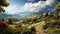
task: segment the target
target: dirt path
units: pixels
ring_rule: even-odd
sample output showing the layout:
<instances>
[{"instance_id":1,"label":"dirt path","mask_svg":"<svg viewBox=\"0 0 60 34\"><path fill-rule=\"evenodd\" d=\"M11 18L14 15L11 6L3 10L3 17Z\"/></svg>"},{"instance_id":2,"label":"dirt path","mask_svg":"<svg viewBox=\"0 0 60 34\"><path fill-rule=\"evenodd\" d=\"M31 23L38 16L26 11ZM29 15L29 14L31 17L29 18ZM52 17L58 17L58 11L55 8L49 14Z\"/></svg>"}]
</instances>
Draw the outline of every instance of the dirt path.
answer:
<instances>
[{"instance_id":1,"label":"dirt path","mask_svg":"<svg viewBox=\"0 0 60 34\"><path fill-rule=\"evenodd\" d=\"M39 23L39 25L35 27L36 29L36 34L47 34L43 32L43 26L45 22L43 20L40 25Z\"/></svg>"},{"instance_id":2,"label":"dirt path","mask_svg":"<svg viewBox=\"0 0 60 34\"><path fill-rule=\"evenodd\" d=\"M34 27L35 25L36 33L37 34L47 34L43 32L43 25L45 25L45 21L41 21L43 22L36 23L29 26L28 28Z\"/></svg>"},{"instance_id":3,"label":"dirt path","mask_svg":"<svg viewBox=\"0 0 60 34\"><path fill-rule=\"evenodd\" d=\"M45 23L45 21L43 21L41 22L29 25L28 28L34 27L35 25L36 30L36 34L47 34L43 32L43 26ZM12 26L11 24L10 26ZM15 26L15 25L14 24L14 26Z\"/></svg>"}]
</instances>

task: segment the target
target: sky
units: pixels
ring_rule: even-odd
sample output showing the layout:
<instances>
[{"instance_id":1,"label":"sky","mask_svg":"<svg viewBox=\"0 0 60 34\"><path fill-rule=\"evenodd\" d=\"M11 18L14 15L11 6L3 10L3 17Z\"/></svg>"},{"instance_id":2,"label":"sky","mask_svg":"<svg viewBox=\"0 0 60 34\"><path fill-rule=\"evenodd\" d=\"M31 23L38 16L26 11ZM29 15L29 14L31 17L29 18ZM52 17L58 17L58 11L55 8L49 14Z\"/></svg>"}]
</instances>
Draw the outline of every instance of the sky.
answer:
<instances>
[{"instance_id":1,"label":"sky","mask_svg":"<svg viewBox=\"0 0 60 34\"><path fill-rule=\"evenodd\" d=\"M57 3L59 1L60 1L60 0L57 1L58 0L6 0L11 4L7 7L4 7L5 11L5 13L10 14L16 14L25 13L23 14L29 13L33 13L41 11L46 11L51 10L52 12L52 10Z\"/></svg>"}]
</instances>

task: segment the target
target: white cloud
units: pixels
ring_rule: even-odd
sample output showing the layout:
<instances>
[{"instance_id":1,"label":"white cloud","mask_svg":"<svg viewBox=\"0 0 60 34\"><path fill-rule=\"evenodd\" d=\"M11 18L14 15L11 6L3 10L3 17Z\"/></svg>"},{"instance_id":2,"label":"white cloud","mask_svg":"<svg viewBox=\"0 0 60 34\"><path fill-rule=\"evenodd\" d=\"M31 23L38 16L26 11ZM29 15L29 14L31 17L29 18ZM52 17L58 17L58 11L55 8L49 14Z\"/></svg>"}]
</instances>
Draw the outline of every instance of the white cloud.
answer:
<instances>
[{"instance_id":1,"label":"white cloud","mask_svg":"<svg viewBox=\"0 0 60 34\"><path fill-rule=\"evenodd\" d=\"M34 12L45 11L50 10L56 5L57 1L58 0L49 0L45 1L39 1L36 3L25 3L25 4L22 8L18 7L16 6L18 5L11 5L7 7L5 7L6 13L9 14L13 14L21 12L29 11L30 12ZM33 0L27 0L30 1L35 1Z\"/></svg>"},{"instance_id":2,"label":"white cloud","mask_svg":"<svg viewBox=\"0 0 60 34\"><path fill-rule=\"evenodd\" d=\"M42 11L46 11L50 9L50 10L56 5L57 1L58 0L47 0L45 1L40 1L36 3L27 3L22 7L24 8L22 8L18 11L23 11L24 12L25 11L36 12Z\"/></svg>"},{"instance_id":3,"label":"white cloud","mask_svg":"<svg viewBox=\"0 0 60 34\"><path fill-rule=\"evenodd\" d=\"M17 5L11 5L7 7L4 7L6 12L5 13L9 14L13 14L17 12L19 8L18 9Z\"/></svg>"}]
</instances>

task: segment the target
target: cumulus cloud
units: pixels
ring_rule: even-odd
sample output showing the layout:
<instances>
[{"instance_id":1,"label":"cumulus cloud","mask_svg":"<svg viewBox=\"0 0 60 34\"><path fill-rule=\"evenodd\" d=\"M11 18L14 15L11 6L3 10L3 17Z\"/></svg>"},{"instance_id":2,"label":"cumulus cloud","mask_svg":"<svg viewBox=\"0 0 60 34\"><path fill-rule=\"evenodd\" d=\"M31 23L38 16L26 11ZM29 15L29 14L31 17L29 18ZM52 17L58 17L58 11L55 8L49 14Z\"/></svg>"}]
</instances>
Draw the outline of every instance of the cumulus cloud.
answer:
<instances>
[{"instance_id":1,"label":"cumulus cloud","mask_svg":"<svg viewBox=\"0 0 60 34\"><path fill-rule=\"evenodd\" d=\"M57 3L57 0L47 0L45 1L39 1L34 3L30 2L29 4L29 2L25 3L25 5L21 8L16 5L11 5L8 7L4 7L6 11L5 13L10 14L15 14L23 12L40 12L38 11L42 12L40 11L46 11L50 10L51 11ZM33 0L27 0L30 1L35 1Z\"/></svg>"},{"instance_id":2,"label":"cumulus cloud","mask_svg":"<svg viewBox=\"0 0 60 34\"><path fill-rule=\"evenodd\" d=\"M40 1L36 3L27 3L23 6L24 7L19 10L20 11L25 11L36 12L43 11L52 10L57 3L57 0L48 0L44 1Z\"/></svg>"},{"instance_id":3,"label":"cumulus cloud","mask_svg":"<svg viewBox=\"0 0 60 34\"><path fill-rule=\"evenodd\" d=\"M9 5L8 7L4 7L4 8L6 12L5 13L9 14L13 14L17 12L19 8L18 9L17 5Z\"/></svg>"}]
</instances>

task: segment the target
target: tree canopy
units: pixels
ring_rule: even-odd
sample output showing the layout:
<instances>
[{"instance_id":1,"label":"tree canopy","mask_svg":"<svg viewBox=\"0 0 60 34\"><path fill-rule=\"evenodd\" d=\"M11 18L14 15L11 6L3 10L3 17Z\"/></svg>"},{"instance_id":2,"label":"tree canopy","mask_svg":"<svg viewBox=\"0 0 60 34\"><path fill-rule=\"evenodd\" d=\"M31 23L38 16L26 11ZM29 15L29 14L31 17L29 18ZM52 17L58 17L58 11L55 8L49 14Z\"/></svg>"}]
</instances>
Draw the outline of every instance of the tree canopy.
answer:
<instances>
[{"instance_id":1,"label":"tree canopy","mask_svg":"<svg viewBox=\"0 0 60 34\"><path fill-rule=\"evenodd\" d=\"M5 11L3 7L6 7L10 4L5 0L0 0L0 12L4 12Z\"/></svg>"},{"instance_id":2,"label":"tree canopy","mask_svg":"<svg viewBox=\"0 0 60 34\"><path fill-rule=\"evenodd\" d=\"M59 16L58 15L60 11L60 2L57 2L59 3L55 6L54 10L55 8L55 11L58 11L56 12L57 18L58 20Z\"/></svg>"},{"instance_id":3,"label":"tree canopy","mask_svg":"<svg viewBox=\"0 0 60 34\"><path fill-rule=\"evenodd\" d=\"M56 11L60 11L60 3L59 1L55 8Z\"/></svg>"}]
</instances>

